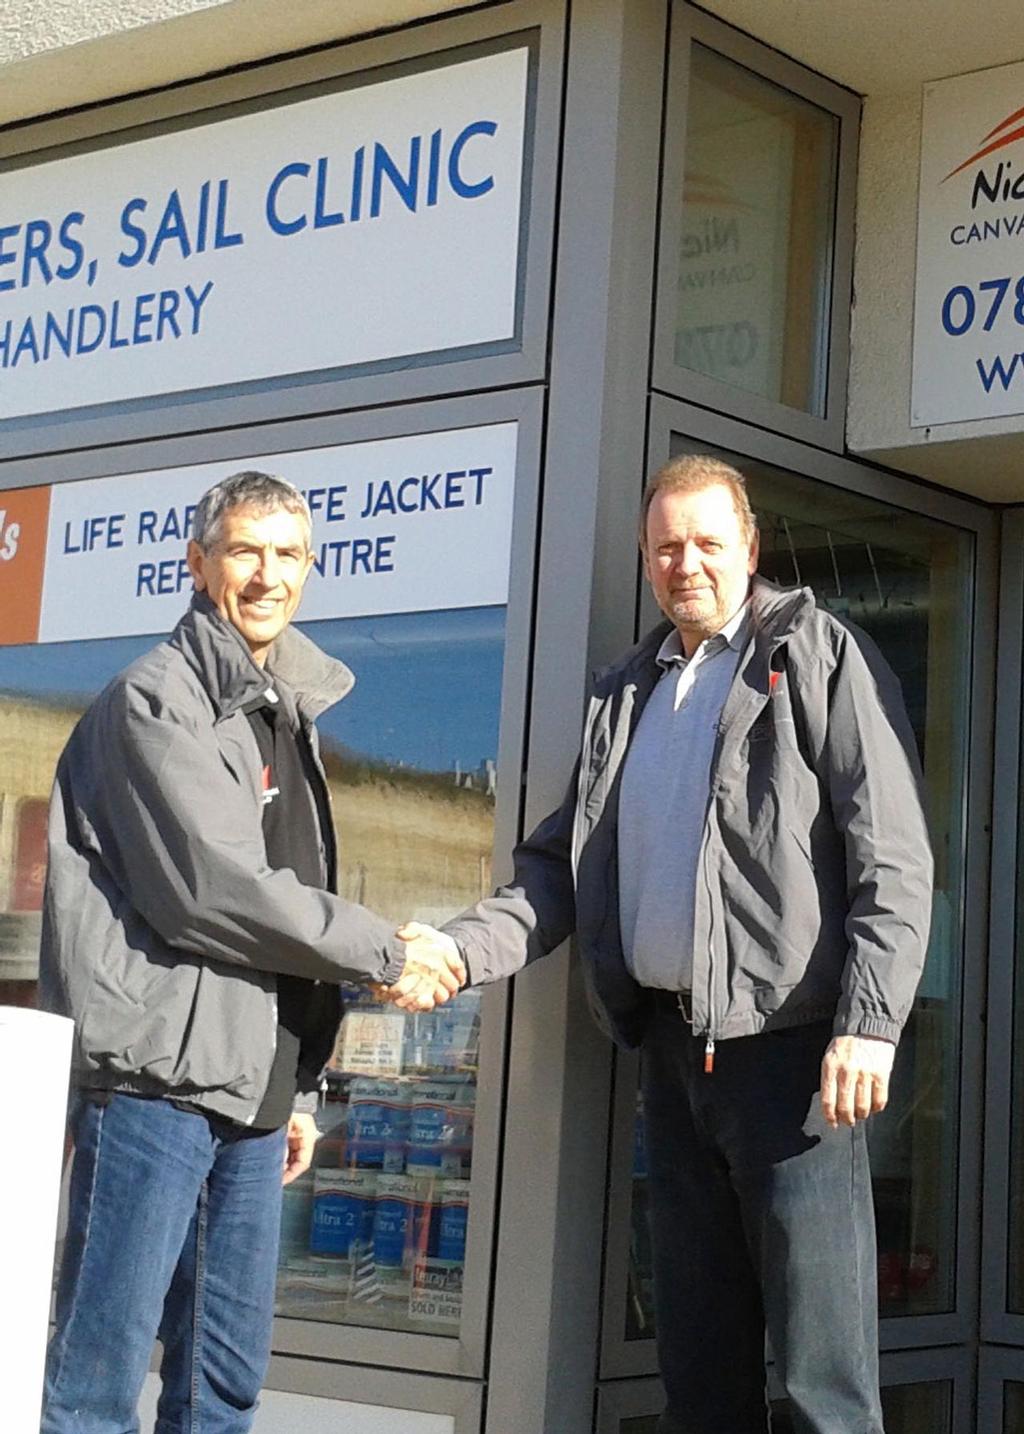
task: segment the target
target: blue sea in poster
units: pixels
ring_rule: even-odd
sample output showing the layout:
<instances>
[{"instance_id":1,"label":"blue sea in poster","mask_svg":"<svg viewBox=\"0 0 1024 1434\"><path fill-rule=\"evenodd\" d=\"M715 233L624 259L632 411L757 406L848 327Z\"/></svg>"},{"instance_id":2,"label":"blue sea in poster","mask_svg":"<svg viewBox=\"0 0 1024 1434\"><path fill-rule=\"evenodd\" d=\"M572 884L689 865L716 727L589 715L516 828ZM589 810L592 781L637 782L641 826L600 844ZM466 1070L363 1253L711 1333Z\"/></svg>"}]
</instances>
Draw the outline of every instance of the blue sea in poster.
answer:
<instances>
[{"instance_id":1,"label":"blue sea in poster","mask_svg":"<svg viewBox=\"0 0 1024 1434\"><path fill-rule=\"evenodd\" d=\"M476 770L484 759L497 759L505 617L503 606L323 621L298 625L327 652L345 662L356 675L356 687L345 700L323 715L318 724L325 744L344 747L375 760L429 771ZM0 648L0 692L61 705L83 706L119 671L160 639L148 636Z\"/></svg>"}]
</instances>

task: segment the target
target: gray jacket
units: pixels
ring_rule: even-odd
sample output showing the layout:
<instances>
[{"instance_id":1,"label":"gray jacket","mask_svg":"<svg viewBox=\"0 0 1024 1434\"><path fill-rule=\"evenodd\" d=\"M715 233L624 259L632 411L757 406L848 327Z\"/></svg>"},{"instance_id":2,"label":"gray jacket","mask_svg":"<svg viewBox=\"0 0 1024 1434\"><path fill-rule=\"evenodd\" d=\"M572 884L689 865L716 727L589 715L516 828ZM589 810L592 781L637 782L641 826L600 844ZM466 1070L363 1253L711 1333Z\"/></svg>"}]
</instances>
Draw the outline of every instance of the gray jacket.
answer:
<instances>
[{"instance_id":1,"label":"gray jacket","mask_svg":"<svg viewBox=\"0 0 1024 1434\"><path fill-rule=\"evenodd\" d=\"M327 891L301 885L291 870L268 868L262 833L261 758L244 709L264 696L269 684L309 738L323 781L313 720L352 688L352 673L291 628L276 640L264 672L252 660L242 639L205 597L197 596L170 638L129 666L103 691L78 723L58 765L50 812L50 854L43 913L40 989L43 1006L75 1019L73 1079L80 1086L175 1096L241 1123L252 1121L265 1091L276 1045L276 974L284 973L326 982L396 980L405 959L390 922ZM341 1012L337 993L325 987L317 1004L335 1028ZM320 851L325 885L334 880L333 836Z\"/></svg>"},{"instance_id":2,"label":"gray jacket","mask_svg":"<svg viewBox=\"0 0 1024 1434\"><path fill-rule=\"evenodd\" d=\"M930 920L932 866L917 754L898 683L868 637L818 608L809 589L784 590L756 576L752 588L752 636L740 661L719 722L699 863L695 904L693 1028L716 1040L832 1018L835 1032L899 1039L923 967ZM654 658L669 627L666 622L592 682L581 753L563 804L516 849L514 881L446 926L463 949L474 983L502 978L556 947L575 930L592 1008L601 1026L624 1047L640 1044L651 995L634 981L625 964L618 923L617 810L622 763L641 712L661 673Z\"/></svg>"}]
</instances>

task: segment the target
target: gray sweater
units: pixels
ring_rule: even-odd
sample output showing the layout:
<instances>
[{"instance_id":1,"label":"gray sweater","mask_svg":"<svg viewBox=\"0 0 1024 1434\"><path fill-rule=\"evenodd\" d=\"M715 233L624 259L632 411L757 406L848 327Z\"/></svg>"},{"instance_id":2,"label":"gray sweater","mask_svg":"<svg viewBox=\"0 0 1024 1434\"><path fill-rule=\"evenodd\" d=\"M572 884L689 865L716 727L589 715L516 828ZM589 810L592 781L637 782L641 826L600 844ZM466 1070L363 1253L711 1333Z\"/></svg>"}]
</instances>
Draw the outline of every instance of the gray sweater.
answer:
<instances>
[{"instance_id":1,"label":"gray sweater","mask_svg":"<svg viewBox=\"0 0 1024 1434\"><path fill-rule=\"evenodd\" d=\"M627 967L641 985L678 992L692 989L694 908L704 817L710 794L710 774L719 722L748 630L748 612L745 604L721 632L703 641L689 660L684 659L678 631L672 630L655 657L663 672L636 726L624 764L618 818L620 928Z\"/></svg>"}]
</instances>

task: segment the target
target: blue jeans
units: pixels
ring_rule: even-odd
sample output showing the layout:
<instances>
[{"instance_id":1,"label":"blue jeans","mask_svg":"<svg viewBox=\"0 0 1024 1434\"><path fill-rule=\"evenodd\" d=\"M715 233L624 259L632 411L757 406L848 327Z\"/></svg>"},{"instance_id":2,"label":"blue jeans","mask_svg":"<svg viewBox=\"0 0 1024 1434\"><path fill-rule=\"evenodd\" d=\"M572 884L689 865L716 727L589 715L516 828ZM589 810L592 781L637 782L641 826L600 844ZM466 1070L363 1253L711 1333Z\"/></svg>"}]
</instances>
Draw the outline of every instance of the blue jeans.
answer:
<instances>
[{"instance_id":1,"label":"blue jeans","mask_svg":"<svg viewBox=\"0 0 1024 1434\"><path fill-rule=\"evenodd\" d=\"M767 1331L796 1434L883 1434L878 1382L876 1253L865 1125L830 1130L821 1116L818 1093L821 1061L831 1030L822 1023L718 1043L713 1074L704 1074L704 1045L667 1001L659 1001L642 1049L658 1355L668 1403L659 1434L765 1434L770 1427L766 1396L765 1337Z\"/></svg>"},{"instance_id":2,"label":"blue jeans","mask_svg":"<svg viewBox=\"0 0 1024 1434\"><path fill-rule=\"evenodd\" d=\"M250 1429L269 1356L279 1232L285 1131L252 1132L230 1122L179 1109L167 1101L115 1095L104 1105L82 1098L73 1116L74 1154L68 1230L58 1290L56 1328L48 1352L41 1434L138 1434L138 1399L158 1333L165 1348L156 1434L241 1434Z\"/></svg>"}]
</instances>

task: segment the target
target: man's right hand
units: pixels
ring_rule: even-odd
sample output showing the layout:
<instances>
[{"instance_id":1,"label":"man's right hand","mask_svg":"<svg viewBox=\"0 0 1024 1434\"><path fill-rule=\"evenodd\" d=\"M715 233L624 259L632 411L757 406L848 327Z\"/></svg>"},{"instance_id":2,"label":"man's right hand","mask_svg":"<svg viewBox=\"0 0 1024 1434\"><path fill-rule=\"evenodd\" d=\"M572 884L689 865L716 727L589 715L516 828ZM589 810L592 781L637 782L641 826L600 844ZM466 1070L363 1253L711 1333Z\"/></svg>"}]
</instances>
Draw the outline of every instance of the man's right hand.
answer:
<instances>
[{"instance_id":1,"label":"man's right hand","mask_svg":"<svg viewBox=\"0 0 1024 1434\"><path fill-rule=\"evenodd\" d=\"M429 1011L444 1003L467 982L467 971L457 945L451 937L429 926L410 921L395 933L406 943L407 955L402 973L393 985L382 992L384 998L402 1009L413 1011Z\"/></svg>"}]
</instances>

